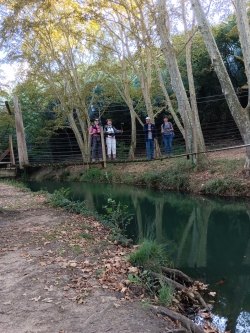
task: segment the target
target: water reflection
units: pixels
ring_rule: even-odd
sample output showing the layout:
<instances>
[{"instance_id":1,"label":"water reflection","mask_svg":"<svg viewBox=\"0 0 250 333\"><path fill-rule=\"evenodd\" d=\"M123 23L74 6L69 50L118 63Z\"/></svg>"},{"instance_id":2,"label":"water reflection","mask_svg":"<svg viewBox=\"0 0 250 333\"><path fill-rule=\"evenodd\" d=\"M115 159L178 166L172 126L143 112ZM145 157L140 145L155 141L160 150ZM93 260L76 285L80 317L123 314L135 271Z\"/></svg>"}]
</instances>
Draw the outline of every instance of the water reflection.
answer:
<instances>
[{"instance_id":1,"label":"water reflection","mask_svg":"<svg viewBox=\"0 0 250 333\"><path fill-rule=\"evenodd\" d=\"M41 188L46 188L50 191L63 187L71 187L75 200L86 200L88 209L102 211L102 207L105 203L105 196L111 197L129 207L129 212L134 213L134 219L128 231L129 236L139 241L146 237L155 237L159 243L169 243L173 249L173 261L175 266L194 278L200 279L209 284L211 289L217 292L213 310L216 315L213 319L221 329L231 330L231 333L250 332L250 204L247 200L226 200L207 197L193 197L189 195L171 192L167 193L161 193L139 188L117 185L112 187L99 184L69 183L30 183L32 190L37 190Z\"/></svg>"}]
</instances>

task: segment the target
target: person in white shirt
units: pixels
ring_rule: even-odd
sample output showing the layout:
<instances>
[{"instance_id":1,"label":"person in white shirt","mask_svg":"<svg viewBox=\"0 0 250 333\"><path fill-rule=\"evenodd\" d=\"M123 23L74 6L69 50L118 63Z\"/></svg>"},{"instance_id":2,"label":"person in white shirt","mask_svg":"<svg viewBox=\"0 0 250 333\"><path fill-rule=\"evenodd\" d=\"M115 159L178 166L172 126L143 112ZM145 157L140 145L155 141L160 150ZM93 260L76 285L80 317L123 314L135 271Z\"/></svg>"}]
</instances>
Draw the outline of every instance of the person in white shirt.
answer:
<instances>
[{"instance_id":1,"label":"person in white shirt","mask_svg":"<svg viewBox=\"0 0 250 333\"><path fill-rule=\"evenodd\" d=\"M111 153L113 157L113 160L116 160L116 141L115 134L118 133L122 133L122 130L119 130L115 128L112 124L112 120L111 119L107 119L107 125L105 125L104 130L104 135L106 135L107 152L108 156L108 160L111 160Z\"/></svg>"}]
</instances>

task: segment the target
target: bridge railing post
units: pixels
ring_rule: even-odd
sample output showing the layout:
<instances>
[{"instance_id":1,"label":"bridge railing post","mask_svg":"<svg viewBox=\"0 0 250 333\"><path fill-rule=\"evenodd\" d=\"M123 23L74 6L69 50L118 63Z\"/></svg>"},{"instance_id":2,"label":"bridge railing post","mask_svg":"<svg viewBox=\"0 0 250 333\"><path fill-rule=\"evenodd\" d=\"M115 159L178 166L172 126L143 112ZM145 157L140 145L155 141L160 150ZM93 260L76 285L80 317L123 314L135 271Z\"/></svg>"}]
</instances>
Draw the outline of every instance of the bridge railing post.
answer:
<instances>
[{"instance_id":1,"label":"bridge railing post","mask_svg":"<svg viewBox=\"0 0 250 333\"><path fill-rule=\"evenodd\" d=\"M104 135L103 126L100 126L101 134L101 138L102 150L103 164L103 168L106 168L106 155L105 144Z\"/></svg>"},{"instance_id":2,"label":"bridge railing post","mask_svg":"<svg viewBox=\"0 0 250 333\"><path fill-rule=\"evenodd\" d=\"M18 101L18 97L14 96L13 100L14 102L14 106L15 120L17 139L18 149L19 163L20 169L24 169L24 166L29 164L27 149L25 137L23 122L21 111L19 107Z\"/></svg>"},{"instance_id":3,"label":"bridge railing post","mask_svg":"<svg viewBox=\"0 0 250 333\"><path fill-rule=\"evenodd\" d=\"M15 160L13 147L12 136L10 133L9 137L9 141L10 155L10 161L12 165L15 165Z\"/></svg>"}]
</instances>

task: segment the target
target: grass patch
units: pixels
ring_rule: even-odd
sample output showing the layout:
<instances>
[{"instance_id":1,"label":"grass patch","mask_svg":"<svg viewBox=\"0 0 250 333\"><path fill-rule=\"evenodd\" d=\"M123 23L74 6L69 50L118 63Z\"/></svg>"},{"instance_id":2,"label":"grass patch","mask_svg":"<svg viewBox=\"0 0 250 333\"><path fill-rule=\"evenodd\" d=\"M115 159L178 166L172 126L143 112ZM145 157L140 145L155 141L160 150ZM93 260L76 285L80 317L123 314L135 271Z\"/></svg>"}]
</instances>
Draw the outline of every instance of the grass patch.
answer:
<instances>
[{"instance_id":1,"label":"grass patch","mask_svg":"<svg viewBox=\"0 0 250 333\"><path fill-rule=\"evenodd\" d=\"M161 271L161 266L165 266L167 264L168 260L165 247L163 244L157 244L156 241L146 240L144 240L136 251L131 253L129 257L129 262L134 266L139 266L144 268L142 269L151 270L157 272Z\"/></svg>"},{"instance_id":2,"label":"grass patch","mask_svg":"<svg viewBox=\"0 0 250 333\"><path fill-rule=\"evenodd\" d=\"M78 237L90 240L91 240L95 239L89 234L84 232L82 232L78 234Z\"/></svg>"},{"instance_id":3,"label":"grass patch","mask_svg":"<svg viewBox=\"0 0 250 333\"><path fill-rule=\"evenodd\" d=\"M160 290L159 288L158 293L159 303L164 306L167 306L171 305L173 299L174 291L174 287L171 285L170 284L166 285L160 280L159 279L160 286Z\"/></svg>"},{"instance_id":4,"label":"grass patch","mask_svg":"<svg viewBox=\"0 0 250 333\"><path fill-rule=\"evenodd\" d=\"M55 236L51 234L45 233L44 232L43 237L46 238L48 240L54 240L55 238Z\"/></svg>"},{"instance_id":5,"label":"grass patch","mask_svg":"<svg viewBox=\"0 0 250 333\"><path fill-rule=\"evenodd\" d=\"M81 254L82 254L82 250L80 246L76 245L72 247L71 248L72 252L73 252L78 255Z\"/></svg>"},{"instance_id":6,"label":"grass patch","mask_svg":"<svg viewBox=\"0 0 250 333\"><path fill-rule=\"evenodd\" d=\"M215 179L211 180L205 185L204 190L206 194L221 195L227 195L232 196L240 194L242 194L242 195L247 193L248 189L247 185L242 184L239 180L231 179L233 178L225 177L227 178L219 179Z\"/></svg>"},{"instance_id":7,"label":"grass patch","mask_svg":"<svg viewBox=\"0 0 250 333\"><path fill-rule=\"evenodd\" d=\"M109 182L110 179L109 178L107 171L105 171L105 172L98 168L92 168L86 172L82 175L80 180L83 182Z\"/></svg>"},{"instance_id":8,"label":"grass patch","mask_svg":"<svg viewBox=\"0 0 250 333\"><path fill-rule=\"evenodd\" d=\"M26 191L30 191L30 190L24 182L19 182L13 179L1 179L1 181L0 182L6 184L11 185Z\"/></svg>"}]
</instances>

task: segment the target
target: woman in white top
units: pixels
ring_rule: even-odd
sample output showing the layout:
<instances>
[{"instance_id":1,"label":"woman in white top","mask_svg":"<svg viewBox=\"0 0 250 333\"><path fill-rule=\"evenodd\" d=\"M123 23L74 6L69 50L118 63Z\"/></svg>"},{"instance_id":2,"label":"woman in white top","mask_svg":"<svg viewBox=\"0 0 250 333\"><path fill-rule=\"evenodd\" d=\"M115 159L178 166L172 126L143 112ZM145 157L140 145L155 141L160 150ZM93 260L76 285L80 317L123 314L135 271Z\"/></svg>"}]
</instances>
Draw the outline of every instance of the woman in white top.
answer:
<instances>
[{"instance_id":1,"label":"woman in white top","mask_svg":"<svg viewBox=\"0 0 250 333\"><path fill-rule=\"evenodd\" d=\"M107 119L107 125L105 125L104 130L104 135L106 135L107 152L108 156L108 160L111 160L111 153L113 157L113 160L116 160L116 143L115 134L118 133L122 133L122 131L121 130L117 130L113 125L112 127L112 121L111 119Z\"/></svg>"}]
</instances>

